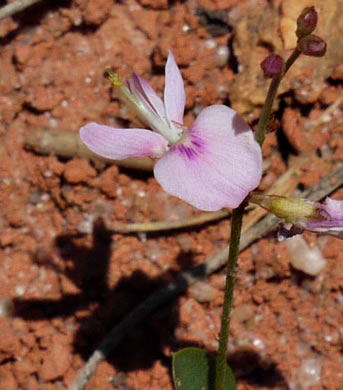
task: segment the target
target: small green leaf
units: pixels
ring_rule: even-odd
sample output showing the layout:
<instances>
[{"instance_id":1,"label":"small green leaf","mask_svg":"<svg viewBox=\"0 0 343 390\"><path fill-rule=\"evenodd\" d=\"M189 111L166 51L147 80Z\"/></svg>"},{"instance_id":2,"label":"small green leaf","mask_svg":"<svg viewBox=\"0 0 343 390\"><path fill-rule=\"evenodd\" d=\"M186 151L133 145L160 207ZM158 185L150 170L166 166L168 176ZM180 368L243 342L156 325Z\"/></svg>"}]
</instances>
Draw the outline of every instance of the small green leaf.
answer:
<instances>
[{"instance_id":1,"label":"small green leaf","mask_svg":"<svg viewBox=\"0 0 343 390\"><path fill-rule=\"evenodd\" d=\"M199 348L185 348L173 354L173 377L175 388L177 390L214 390L215 384L215 358L206 351ZM236 390L236 382L232 372L229 366L227 366L226 383L226 390Z\"/></svg>"}]
</instances>

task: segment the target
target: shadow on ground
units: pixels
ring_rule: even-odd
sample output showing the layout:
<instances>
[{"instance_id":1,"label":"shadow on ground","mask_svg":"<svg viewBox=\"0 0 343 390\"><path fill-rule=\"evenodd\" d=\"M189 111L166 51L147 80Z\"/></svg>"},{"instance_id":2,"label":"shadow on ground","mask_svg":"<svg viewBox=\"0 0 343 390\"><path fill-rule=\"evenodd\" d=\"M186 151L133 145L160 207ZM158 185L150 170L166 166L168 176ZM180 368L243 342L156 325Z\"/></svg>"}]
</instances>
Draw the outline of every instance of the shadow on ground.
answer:
<instances>
[{"instance_id":1,"label":"shadow on ground","mask_svg":"<svg viewBox=\"0 0 343 390\"><path fill-rule=\"evenodd\" d=\"M26 320L46 320L56 318L67 318L75 315L78 320L79 327L74 340L74 351L86 360L99 345L113 327L117 325L148 297L154 294L171 279L176 277L168 272L160 277L154 279L149 277L141 271L136 271L129 277L123 277L112 291L108 286L107 276L111 254L112 233L106 229L104 223L100 220L95 223L94 230L94 244L92 248L88 248L75 244L75 240L79 239L81 235L62 235L56 238L57 249L66 262L71 262L71 266L64 271L67 277L82 291L78 294L65 295L59 300L31 300L17 299L15 303L16 307L16 315ZM187 347L203 347L195 344L181 344L174 338L174 331L178 326L179 314L177 305L173 301L157 312L151 315L132 330L128 334L115 348L109 359L119 372L113 379L114 384L125 384L126 373L140 369L150 369L156 360L161 360L163 364L169 368L171 375L171 360L165 357L164 352L166 347L172 350L178 350ZM233 353L230 358L230 364L235 374L242 381L257 386L287 388L286 383L273 362L266 362L253 350L245 349ZM180 265L190 267L194 264L192 253L182 253L177 260Z\"/></svg>"}]
</instances>

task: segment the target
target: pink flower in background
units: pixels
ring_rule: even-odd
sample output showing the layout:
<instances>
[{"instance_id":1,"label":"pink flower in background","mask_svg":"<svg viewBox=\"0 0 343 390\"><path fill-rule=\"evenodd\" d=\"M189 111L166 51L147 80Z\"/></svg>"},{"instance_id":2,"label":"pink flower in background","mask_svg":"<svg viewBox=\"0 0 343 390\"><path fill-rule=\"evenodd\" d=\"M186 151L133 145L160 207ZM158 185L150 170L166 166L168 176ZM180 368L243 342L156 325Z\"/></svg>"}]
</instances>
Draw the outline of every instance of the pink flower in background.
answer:
<instances>
[{"instance_id":1,"label":"pink flower in background","mask_svg":"<svg viewBox=\"0 0 343 390\"><path fill-rule=\"evenodd\" d=\"M263 168L261 150L254 138L253 132L240 116L232 109L223 105L213 105L202 110L193 125L188 129L183 123L184 110L186 98L182 76L172 53L170 51L165 69L166 79L163 102L147 81L134 73L124 86L116 73L110 76L113 83L119 90L121 97L148 126L153 131L142 129L118 129L94 123L88 124L80 129L80 137L90 150L103 157L117 160L135 157L147 157L160 158L154 168L154 175L165 191L180 198L201 210L215 211L225 207L236 208L252 190L260 184Z\"/></svg>"},{"instance_id":2,"label":"pink flower in background","mask_svg":"<svg viewBox=\"0 0 343 390\"><path fill-rule=\"evenodd\" d=\"M326 204L314 203L316 207L318 216L318 220L301 221L299 225L304 229L314 232L328 234L343 239L343 201L339 201L332 199L328 197L326 200Z\"/></svg>"}]
</instances>

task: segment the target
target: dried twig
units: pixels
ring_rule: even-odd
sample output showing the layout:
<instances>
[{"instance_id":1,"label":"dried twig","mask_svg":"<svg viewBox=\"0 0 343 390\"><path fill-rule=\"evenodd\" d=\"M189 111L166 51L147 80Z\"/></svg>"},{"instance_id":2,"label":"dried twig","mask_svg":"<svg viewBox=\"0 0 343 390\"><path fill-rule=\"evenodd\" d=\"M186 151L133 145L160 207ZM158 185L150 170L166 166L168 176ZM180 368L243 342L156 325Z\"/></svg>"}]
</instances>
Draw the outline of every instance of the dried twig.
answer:
<instances>
[{"instance_id":1,"label":"dried twig","mask_svg":"<svg viewBox=\"0 0 343 390\"><path fill-rule=\"evenodd\" d=\"M132 223L124 225L119 225L115 223L107 228L114 233L122 233L145 232L150 232L165 231L170 230L181 229L189 227L202 225L206 223L216 221L224 218L232 214L230 210L221 210L217 212L205 212L195 216L182 219L174 221L160 221L156 222L136 223Z\"/></svg>"},{"instance_id":2,"label":"dried twig","mask_svg":"<svg viewBox=\"0 0 343 390\"><path fill-rule=\"evenodd\" d=\"M137 327L138 324L143 321L152 314L160 307L165 305L192 284L201 278L209 275L220 268L225 263L228 254L229 246L227 247L201 265L190 271L184 272L173 282L168 284L144 301L107 335L99 347L91 356L75 381L70 388L70 390L83 390L99 365L104 361L118 343L126 336ZM328 195L343 185L343 167L340 167L322 180L313 188L302 193L301 197L317 201ZM255 241L264 236L269 232L276 228L279 222L278 218L269 214L257 223L242 235L240 250L242 251Z\"/></svg>"},{"instance_id":3,"label":"dried twig","mask_svg":"<svg viewBox=\"0 0 343 390\"><path fill-rule=\"evenodd\" d=\"M21 11L34 4L42 0L18 0L5 6L0 9L0 20L11 16Z\"/></svg>"}]
</instances>

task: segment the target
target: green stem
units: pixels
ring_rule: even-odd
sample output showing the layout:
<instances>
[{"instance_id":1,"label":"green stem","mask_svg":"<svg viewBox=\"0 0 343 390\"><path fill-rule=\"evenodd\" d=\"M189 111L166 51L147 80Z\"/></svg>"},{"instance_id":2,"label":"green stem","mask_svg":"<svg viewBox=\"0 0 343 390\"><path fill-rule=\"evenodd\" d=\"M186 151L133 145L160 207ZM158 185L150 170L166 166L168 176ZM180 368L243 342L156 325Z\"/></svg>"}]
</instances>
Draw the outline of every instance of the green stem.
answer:
<instances>
[{"instance_id":1,"label":"green stem","mask_svg":"<svg viewBox=\"0 0 343 390\"><path fill-rule=\"evenodd\" d=\"M232 309L233 300L239 252L239 251L243 214L244 214L245 202L243 202L238 208L233 210L232 217L231 232L230 245L227 269L226 281L224 297L223 310L221 321L221 325L219 347L219 351L216 362L216 390L227 390L225 387L226 380L225 380L227 360L227 354L229 334L230 324L230 317Z\"/></svg>"},{"instance_id":2,"label":"green stem","mask_svg":"<svg viewBox=\"0 0 343 390\"><path fill-rule=\"evenodd\" d=\"M228 344L229 339L230 321L232 309L235 285L238 260L242 223L245 206L245 201L238 208L233 210L232 217L230 245L227 269L227 272L220 332L219 349L216 361L215 390L225 390L226 378L226 371ZM273 105L281 80L301 53L297 48L296 48L287 60L285 64L285 68L282 75L273 77L271 82L261 116L256 130L255 137L260 146L262 147L267 133Z\"/></svg>"},{"instance_id":3,"label":"green stem","mask_svg":"<svg viewBox=\"0 0 343 390\"><path fill-rule=\"evenodd\" d=\"M284 76L301 53L297 48L296 48L287 60L285 64L285 68L283 74L279 76L274 76L270 84L266 99L260 119L258 123L257 129L255 135L256 140L262 148L263 143L268 132L268 127L271 115L272 109L273 104L281 81Z\"/></svg>"}]
</instances>

